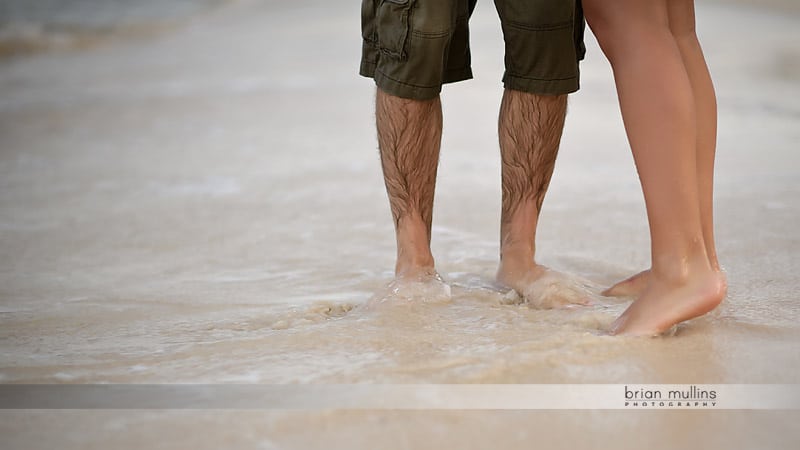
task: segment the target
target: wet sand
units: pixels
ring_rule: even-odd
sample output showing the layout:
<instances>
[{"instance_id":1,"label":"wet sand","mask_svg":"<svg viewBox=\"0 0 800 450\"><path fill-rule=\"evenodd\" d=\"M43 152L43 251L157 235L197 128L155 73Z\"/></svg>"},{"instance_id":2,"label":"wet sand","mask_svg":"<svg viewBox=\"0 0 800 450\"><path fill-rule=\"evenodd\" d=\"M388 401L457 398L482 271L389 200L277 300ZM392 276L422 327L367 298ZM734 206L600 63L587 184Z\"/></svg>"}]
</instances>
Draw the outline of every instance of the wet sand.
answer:
<instances>
[{"instance_id":1,"label":"wet sand","mask_svg":"<svg viewBox=\"0 0 800 450\"><path fill-rule=\"evenodd\" d=\"M364 308L367 301L391 279L394 249L391 220L380 174L373 127L371 82L356 75L359 47L358 6L306 0L288 6L244 0L213 11L155 39L118 40L83 50L42 53L0 62L0 375L3 383L794 383L800 379L798 283L798 142L800 138L800 16L706 3L698 9L699 30L718 91L720 114L716 207L718 251L731 283L728 299L715 313L682 325L673 338L615 339L601 334L628 303L611 300L571 311L543 311L512 303L491 287L498 251L500 185L495 126L501 92L502 40L491 2L480 3L472 23L475 80L444 88L445 128L433 234L434 254L443 277L453 285L453 302ZM797 412L619 411L379 411L246 412L162 411L3 411L0 427L7 448L185 447L258 446L265 448L391 448L531 448L639 448L789 448L798 441ZM650 257L644 206L618 112L610 70L590 36L580 92L571 98L565 137L540 224L538 254L541 262L588 279L599 288L645 267Z\"/></svg>"}]
</instances>

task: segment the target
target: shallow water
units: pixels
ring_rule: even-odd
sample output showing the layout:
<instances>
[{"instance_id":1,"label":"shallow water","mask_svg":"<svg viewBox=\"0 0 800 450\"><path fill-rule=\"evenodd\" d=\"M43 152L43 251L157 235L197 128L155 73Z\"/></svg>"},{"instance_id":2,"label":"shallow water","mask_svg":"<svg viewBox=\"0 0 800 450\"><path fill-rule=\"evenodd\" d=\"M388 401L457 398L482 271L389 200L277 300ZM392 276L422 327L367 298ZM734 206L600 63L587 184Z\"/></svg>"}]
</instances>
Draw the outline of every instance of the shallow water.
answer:
<instances>
[{"instance_id":1,"label":"shallow water","mask_svg":"<svg viewBox=\"0 0 800 450\"><path fill-rule=\"evenodd\" d=\"M370 81L355 77L359 47L357 6L304 1L295 8L245 0L208 14L158 39L117 41L85 50L42 54L4 62L0 69L0 380L4 382L140 383L797 383L800 371L798 285L798 123L800 18L751 10L704 6L698 11L701 34L719 94L720 124L716 210L719 253L731 283L728 299L714 314L681 325L673 338L615 339L602 333L628 303L598 298L593 306L564 310L538 310L514 301L493 286L499 228L499 158L494 127L501 91L502 41L490 1L479 6L472 23L475 80L444 89L445 131L432 241L438 269L452 289L452 301L365 305L390 282L394 251L391 217L382 184L372 122ZM610 71L591 38L580 93L572 96L565 138L541 221L537 251L540 262L589 280L598 290L647 266L649 245L643 203L616 106ZM464 445L485 443L469 429L479 423L493 424L495 441L519 446L546 430L636 425L652 433L650 443L684 444L644 415L583 412L572 416L535 413L338 413L190 416L185 413L4 413L3 427L14 431L15 443L46 442L75 423L97 419L105 427L91 436L70 434L62 444L120 446L112 430L149 429L169 444L184 424L240 420L239 434L219 433L217 442L260 442L266 448L322 448L324 436L339 436L342 448L367 448L373 428L397 436L397 417L419 428L420 437L399 439L394 448L435 446L440 427L455 426ZM706 444L761 442L778 449L793 432L788 416L725 413L726 421L761 423L769 432L713 438L688 434ZM685 429L691 418L723 431L722 416L666 414L664 424ZM36 435L35 424L56 421L51 434ZM314 438L302 430L319 429Z\"/></svg>"},{"instance_id":2,"label":"shallow water","mask_svg":"<svg viewBox=\"0 0 800 450\"><path fill-rule=\"evenodd\" d=\"M154 36L226 2L236 0L3 0L0 4L0 57L17 56L39 51L72 49L90 47L112 39Z\"/></svg>"}]
</instances>

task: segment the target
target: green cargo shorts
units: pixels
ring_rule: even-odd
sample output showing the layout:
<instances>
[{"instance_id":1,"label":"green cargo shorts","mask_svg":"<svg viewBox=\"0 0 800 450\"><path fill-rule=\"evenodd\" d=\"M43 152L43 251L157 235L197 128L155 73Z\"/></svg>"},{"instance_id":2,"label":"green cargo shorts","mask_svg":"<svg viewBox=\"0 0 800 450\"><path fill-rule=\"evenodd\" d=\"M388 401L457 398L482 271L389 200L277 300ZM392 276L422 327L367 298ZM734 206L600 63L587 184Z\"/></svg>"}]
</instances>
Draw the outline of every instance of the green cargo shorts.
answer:
<instances>
[{"instance_id":1,"label":"green cargo shorts","mask_svg":"<svg viewBox=\"0 0 800 450\"><path fill-rule=\"evenodd\" d=\"M424 100L438 96L443 84L472 78L468 22L477 0L362 0L362 34L363 42L360 74L374 79L378 87L389 94L405 98ZM579 89L579 62L585 54L583 35L585 27L580 0L494 0L499 15L505 42L505 72L503 80L505 88L545 95L555 95L573 92Z\"/></svg>"}]
</instances>

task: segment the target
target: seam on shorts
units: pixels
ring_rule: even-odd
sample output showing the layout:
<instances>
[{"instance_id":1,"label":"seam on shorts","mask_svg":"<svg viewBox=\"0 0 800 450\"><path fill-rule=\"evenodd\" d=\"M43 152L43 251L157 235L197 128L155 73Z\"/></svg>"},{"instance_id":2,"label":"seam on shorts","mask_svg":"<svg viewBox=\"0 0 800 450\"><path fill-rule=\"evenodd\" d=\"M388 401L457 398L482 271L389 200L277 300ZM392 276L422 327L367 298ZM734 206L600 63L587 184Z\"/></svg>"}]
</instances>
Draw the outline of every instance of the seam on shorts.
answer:
<instances>
[{"instance_id":1,"label":"seam on shorts","mask_svg":"<svg viewBox=\"0 0 800 450\"><path fill-rule=\"evenodd\" d=\"M551 80L524 78L506 74L503 78L503 84L506 89L519 90L525 92L529 92L542 95L557 95L573 93L580 89L579 78L575 77L571 79Z\"/></svg>"},{"instance_id":2,"label":"seam on shorts","mask_svg":"<svg viewBox=\"0 0 800 450\"><path fill-rule=\"evenodd\" d=\"M373 65L377 65L379 49L376 44L376 42L364 39L362 45L362 56L361 58L362 62L367 62Z\"/></svg>"},{"instance_id":3,"label":"seam on shorts","mask_svg":"<svg viewBox=\"0 0 800 450\"><path fill-rule=\"evenodd\" d=\"M426 89L437 89L441 87L438 85L428 86L420 85L416 85L404 82L393 78L389 76L384 72L376 67L375 72L388 79L399 84L410 87Z\"/></svg>"},{"instance_id":4,"label":"seam on shorts","mask_svg":"<svg viewBox=\"0 0 800 450\"><path fill-rule=\"evenodd\" d=\"M556 23L552 24L536 25L531 25L509 20L502 21L509 26L513 28L531 31L552 31L567 28L573 27L575 22L571 20L569 21Z\"/></svg>"},{"instance_id":5,"label":"seam on shorts","mask_svg":"<svg viewBox=\"0 0 800 450\"><path fill-rule=\"evenodd\" d=\"M457 17L455 23L452 28L446 30L430 32L424 31L415 30L411 29L411 34L418 37L425 38L439 38L448 36L454 33L458 27L461 22L468 22L470 15L468 14L464 14Z\"/></svg>"},{"instance_id":6,"label":"seam on shorts","mask_svg":"<svg viewBox=\"0 0 800 450\"><path fill-rule=\"evenodd\" d=\"M520 75L515 74L507 71L507 76L531 80L540 81L565 81L572 80L577 78L577 76L573 76L566 78L541 78L531 77Z\"/></svg>"},{"instance_id":7,"label":"seam on shorts","mask_svg":"<svg viewBox=\"0 0 800 450\"><path fill-rule=\"evenodd\" d=\"M418 37L428 39L434 39L438 38L447 37L455 31L453 30L443 30L445 31L434 32L412 31L412 35Z\"/></svg>"},{"instance_id":8,"label":"seam on shorts","mask_svg":"<svg viewBox=\"0 0 800 450\"><path fill-rule=\"evenodd\" d=\"M367 77L373 78L377 66L377 62L373 61L362 60L359 70L360 75Z\"/></svg>"},{"instance_id":9,"label":"seam on shorts","mask_svg":"<svg viewBox=\"0 0 800 450\"><path fill-rule=\"evenodd\" d=\"M411 0L381 0L384 2L396 5L397 8L402 8L397 12L401 12L396 19L406 19L399 24L403 25L400 29L405 32L402 42L399 43L399 49L392 47L391 49L389 43L381 42L380 33L376 33L376 45L379 52L393 58L404 60L407 58L407 52L408 42L411 36L412 32L413 15L416 9L414 4L415 2ZM374 20L378 21L381 16L380 6L375 12Z\"/></svg>"}]
</instances>

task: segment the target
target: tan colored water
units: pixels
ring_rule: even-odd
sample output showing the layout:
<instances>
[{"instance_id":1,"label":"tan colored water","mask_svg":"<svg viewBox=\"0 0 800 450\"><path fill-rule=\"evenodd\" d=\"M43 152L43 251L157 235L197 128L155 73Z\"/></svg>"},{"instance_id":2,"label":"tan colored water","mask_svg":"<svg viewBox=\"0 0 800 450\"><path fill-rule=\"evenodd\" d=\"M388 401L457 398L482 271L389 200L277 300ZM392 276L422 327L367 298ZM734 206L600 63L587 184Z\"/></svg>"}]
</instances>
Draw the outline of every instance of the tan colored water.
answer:
<instances>
[{"instance_id":1,"label":"tan colored water","mask_svg":"<svg viewBox=\"0 0 800 450\"><path fill-rule=\"evenodd\" d=\"M444 89L445 131L432 242L439 270L452 287L452 301L363 308L372 295L390 281L394 250L391 220L382 185L372 122L370 82L355 75L360 47L356 4L305 1L277 7L274 3L240 2L195 20L167 36L3 61L0 75L0 382L61 383L798 383L800 374L798 283L800 196L797 144L800 139L800 17L706 5L698 11L703 42L718 89L720 109L717 208L719 254L730 281L729 298L715 314L684 324L671 339L621 339L601 334L627 303L603 299L587 309L541 311L513 303L490 286L498 256L499 159L494 128L501 90L502 41L490 1L480 4L472 23L475 80ZM238 412L4 411L0 426L7 448L176 447L192 439L200 449L234 445L267 448L566 448L607 447L790 448L798 442L797 413L760 412L399 412ZM588 279L599 288L645 267L650 254L643 203L617 110L610 71L592 39L579 94L572 96L565 138L540 227L538 252L541 262Z\"/></svg>"}]
</instances>

